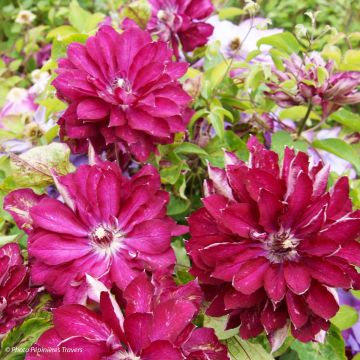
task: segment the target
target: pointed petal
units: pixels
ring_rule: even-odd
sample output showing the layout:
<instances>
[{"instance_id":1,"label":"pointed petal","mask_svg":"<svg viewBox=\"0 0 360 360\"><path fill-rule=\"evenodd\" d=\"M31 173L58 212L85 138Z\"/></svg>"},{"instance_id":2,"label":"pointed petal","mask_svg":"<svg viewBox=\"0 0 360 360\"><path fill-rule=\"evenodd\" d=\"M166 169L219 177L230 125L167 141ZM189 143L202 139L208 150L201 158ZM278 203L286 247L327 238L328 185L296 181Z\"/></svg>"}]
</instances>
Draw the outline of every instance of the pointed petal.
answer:
<instances>
[{"instance_id":1,"label":"pointed petal","mask_svg":"<svg viewBox=\"0 0 360 360\"><path fill-rule=\"evenodd\" d=\"M284 266L284 275L287 285L292 292L299 295L305 293L309 289L311 282L311 277L306 267L305 267L298 263L292 262L287 262Z\"/></svg>"},{"instance_id":2,"label":"pointed petal","mask_svg":"<svg viewBox=\"0 0 360 360\"><path fill-rule=\"evenodd\" d=\"M310 309L317 315L327 320L331 318L336 314L339 309L339 306L334 297L326 288L318 283L313 283L306 296L306 301Z\"/></svg>"}]
</instances>

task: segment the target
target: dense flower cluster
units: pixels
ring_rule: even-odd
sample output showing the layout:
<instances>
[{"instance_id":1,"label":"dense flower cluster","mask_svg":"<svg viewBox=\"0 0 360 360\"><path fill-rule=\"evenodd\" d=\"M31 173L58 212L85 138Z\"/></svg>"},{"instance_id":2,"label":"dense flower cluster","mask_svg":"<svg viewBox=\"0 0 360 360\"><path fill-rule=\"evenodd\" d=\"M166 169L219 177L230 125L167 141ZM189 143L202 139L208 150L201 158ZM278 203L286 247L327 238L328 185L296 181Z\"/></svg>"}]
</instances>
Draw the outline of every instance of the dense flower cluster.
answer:
<instances>
[{"instance_id":1,"label":"dense flower cluster","mask_svg":"<svg viewBox=\"0 0 360 360\"><path fill-rule=\"evenodd\" d=\"M33 311L30 306L38 290L37 288L30 288L29 283L29 273L28 268L24 265L19 246L13 242L0 248L0 338L20 322Z\"/></svg>"},{"instance_id":2,"label":"dense flower cluster","mask_svg":"<svg viewBox=\"0 0 360 360\"><path fill-rule=\"evenodd\" d=\"M162 360L179 360L183 359L192 360L201 359L224 360L228 359L226 347L218 342L213 329L205 328L196 328L191 321L197 315L202 298L202 294L199 285L194 281L185 285L177 287L169 280L162 280L158 283L152 283L143 272L131 282L124 292L124 297L126 304L124 314L118 304L109 292L103 291L97 286L99 294L95 295L100 304L100 315L80 305L65 305L54 310L54 327L43 334L37 342L37 352L30 353L26 359L55 360L67 359L70 352L73 359L85 359ZM44 354L43 348L50 348L59 346L60 352L53 354ZM82 347L81 354L75 351Z\"/></svg>"},{"instance_id":3,"label":"dense flower cluster","mask_svg":"<svg viewBox=\"0 0 360 360\"><path fill-rule=\"evenodd\" d=\"M360 131L358 117L360 103L359 38L355 24L360 18L360 2L321 2L312 13L306 0L263 1L259 0L150 0L114 1L81 1L55 0L41 0L41 6L14 1L1 16L0 37L5 42L0 57L0 200L4 211L0 211L0 359L55 360L238 360L245 358L311 359L357 357L360 350L360 302L357 298L360 291ZM294 18L283 16L291 6L301 9Z\"/></svg>"},{"instance_id":4,"label":"dense flower cluster","mask_svg":"<svg viewBox=\"0 0 360 360\"><path fill-rule=\"evenodd\" d=\"M85 152L89 141L99 150L110 144L117 144L123 152L130 151L137 160L145 161L156 148L156 144L164 144L173 142L174 133L185 130L189 115L186 107L191 98L182 88L177 80L186 72L187 64L172 61L172 52L163 41L153 42L149 33L138 28L130 27L120 34L108 26L102 26L95 36L89 37L85 45L74 43L68 47L67 58L59 60L58 77L53 81L58 97L70 104L59 121L61 129L61 137L68 142L74 152Z\"/></svg>"},{"instance_id":5,"label":"dense flower cluster","mask_svg":"<svg viewBox=\"0 0 360 360\"><path fill-rule=\"evenodd\" d=\"M178 46L180 42L183 50L187 52L206 44L213 31L213 26L203 21L215 10L210 0L149 0L152 7L152 16L148 24L148 30L153 33L158 34L161 39L165 41L169 41L172 45L175 53L178 58L179 54Z\"/></svg>"},{"instance_id":6,"label":"dense flower cluster","mask_svg":"<svg viewBox=\"0 0 360 360\"><path fill-rule=\"evenodd\" d=\"M330 193L326 191L329 168L321 163L310 165L308 156L301 152L295 154L293 150L286 148L282 168L278 166L278 155L262 146L254 136L247 142L251 155L248 165L228 153L226 170L209 167L210 180L206 185L207 194L203 201L204 207L192 214L189 220L191 237L187 245L187 249L193 262L192 273L199 278L212 302L207 313L215 316L230 314L228 327L240 326L240 335L244 338L254 337L265 330L269 335L286 326L290 319L292 334L301 341L316 340L318 334L329 327L329 320L338 311L338 304L334 297L332 288L360 288L360 279L354 265L360 266L360 245L356 240L360 232L360 211L352 211L352 205L348 196L349 188L347 177L340 178Z\"/></svg>"},{"instance_id":7,"label":"dense flower cluster","mask_svg":"<svg viewBox=\"0 0 360 360\"><path fill-rule=\"evenodd\" d=\"M339 72L335 72L333 60L325 62L321 56L317 53L312 53L311 56L306 56L303 60L297 55L293 54L290 59L284 60L285 71L274 70L280 82L281 83L267 83L270 90L267 94L272 99L281 107L288 107L310 103L314 105L321 105L324 118L344 105L355 104L360 102L360 92L356 89L360 84L360 72L351 71ZM286 89L283 85L283 83L291 80L296 82L295 89Z\"/></svg>"},{"instance_id":8,"label":"dense flower cluster","mask_svg":"<svg viewBox=\"0 0 360 360\"><path fill-rule=\"evenodd\" d=\"M115 163L99 162L93 166L81 165L76 172L57 178L58 188L66 203L61 202L48 196L38 196L29 189L22 189L11 192L5 199L5 207L13 216L19 227L29 232L28 249L31 260L31 274L33 283L43 285L52 293L65 296L64 301L68 303L81 303L85 301L87 288L84 274L89 274L103 282L109 288L114 284L122 290L143 270L154 271L171 272L176 259L170 245L171 236L184 232L185 227L177 226L171 218L166 216L166 205L169 199L169 193L160 190L160 178L155 168L146 166L130 179L122 175L120 169Z\"/></svg>"}]
</instances>

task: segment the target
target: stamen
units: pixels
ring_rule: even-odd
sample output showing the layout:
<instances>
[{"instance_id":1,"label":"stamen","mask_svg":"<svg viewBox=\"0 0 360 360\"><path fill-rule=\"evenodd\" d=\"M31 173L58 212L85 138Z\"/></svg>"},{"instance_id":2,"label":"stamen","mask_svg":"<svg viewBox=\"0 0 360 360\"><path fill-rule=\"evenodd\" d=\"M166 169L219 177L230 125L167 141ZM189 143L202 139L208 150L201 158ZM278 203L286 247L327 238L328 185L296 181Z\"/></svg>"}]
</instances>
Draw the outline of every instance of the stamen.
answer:
<instances>
[{"instance_id":1,"label":"stamen","mask_svg":"<svg viewBox=\"0 0 360 360\"><path fill-rule=\"evenodd\" d=\"M108 256L112 254L116 251L123 246L123 239L125 238L125 234L117 227L111 225L105 224L106 225L101 224L94 229L89 235L90 240L93 247L95 251L104 255Z\"/></svg>"},{"instance_id":2,"label":"stamen","mask_svg":"<svg viewBox=\"0 0 360 360\"><path fill-rule=\"evenodd\" d=\"M265 247L268 252L268 258L271 262L275 263L279 263L283 262L287 260L294 260L297 256L297 251L296 249L299 244L299 240L294 237L289 231L282 230L274 234L270 234L265 242Z\"/></svg>"}]
</instances>

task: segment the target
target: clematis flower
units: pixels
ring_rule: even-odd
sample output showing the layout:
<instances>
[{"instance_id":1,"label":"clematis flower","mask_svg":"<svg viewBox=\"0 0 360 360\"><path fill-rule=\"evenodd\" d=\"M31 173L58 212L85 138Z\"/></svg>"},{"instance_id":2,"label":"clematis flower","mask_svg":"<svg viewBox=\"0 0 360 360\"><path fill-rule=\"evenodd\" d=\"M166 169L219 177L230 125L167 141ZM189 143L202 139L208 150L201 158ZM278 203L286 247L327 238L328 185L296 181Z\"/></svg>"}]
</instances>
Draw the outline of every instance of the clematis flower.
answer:
<instances>
[{"instance_id":1,"label":"clematis flower","mask_svg":"<svg viewBox=\"0 0 360 360\"><path fill-rule=\"evenodd\" d=\"M148 25L148 30L153 33L158 35L162 40L171 42L173 48L176 56L179 57L179 42L182 46L182 49L186 52L191 51L198 47L204 46L211 35L213 31L213 26L203 21L215 10L210 0L149 0L152 7L152 15Z\"/></svg>"},{"instance_id":2,"label":"clematis flower","mask_svg":"<svg viewBox=\"0 0 360 360\"><path fill-rule=\"evenodd\" d=\"M55 125L54 121L51 117L46 119L46 108L40 105L36 110L31 118L24 127L20 134L18 133L14 133L10 130L13 130L11 126L8 122L3 122L3 128L7 130L8 138L4 138L1 144L1 150L0 155L3 151L5 154L10 152L20 154L28 150L34 146L34 145L39 144L39 140L43 134L44 134L51 128Z\"/></svg>"},{"instance_id":3,"label":"clematis flower","mask_svg":"<svg viewBox=\"0 0 360 360\"><path fill-rule=\"evenodd\" d=\"M4 105L0 110L0 121L6 117L10 117L24 115L32 115L38 106L34 103L34 97L30 94L28 90L21 88L16 87L11 89L8 93L6 97L6 101ZM0 124L0 127L2 127L2 124Z\"/></svg>"},{"instance_id":4,"label":"clematis flower","mask_svg":"<svg viewBox=\"0 0 360 360\"><path fill-rule=\"evenodd\" d=\"M164 41L153 42L149 33L138 28L130 27L120 34L108 26L102 26L95 36L91 36L84 45L75 42L68 47L67 58L59 60L58 77L53 81L58 97L67 102L69 106L59 121L61 138L68 142L74 152L80 153L86 151L89 138L98 151L111 144L117 144L123 152L130 151L137 160L145 161L151 152L155 150L157 144L173 143L174 133L185 130L189 115L186 107L191 99L182 88L178 80L186 72L187 64L171 61L172 52Z\"/></svg>"},{"instance_id":5,"label":"clematis flower","mask_svg":"<svg viewBox=\"0 0 360 360\"><path fill-rule=\"evenodd\" d=\"M271 82L267 84L270 90L265 93L268 97L272 99L281 107L288 107L310 103L314 105L321 105L324 119L342 106L346 105L355 104L360 102L360 92L356 89L360 84L360 72L352 71L336 72L332 61L325 61L318 53L314 52L309 56L305 56L303 61L298 55L293 54L290 59L284 60L285 71L274 71L279 80L279 83ZM290 89L283 87L283 83L291 81L294 83L294 87Z\"/></svg>"},{"instance_id":6,"label":"clematis flower","mask_svg":"<svg viewBox=\"0 0 360 360\"><path fill-rule=\"evenodd\" d=\"M266 19L258 17L249 19L246 20L237 25L229 21L223 20L224 21L219 20L218 16L212 16L208 22L214 26L214 30L213 34L209 40L209 42L220 41L221 45L220 50L226 57L233 58L240 60L244 60L252 51L258 50L257 43L261 38L273 35L282 32L282 29L258 29L261 25L266 23ZM254 58L258 61L271 62L272 60L267 54L271 47L267 45L261 45L260 49L262 54Z\"/></svg>"},{"instance_id":7,"label":"clematis flower","mask_svg":"<svg viewBox=\"0 0 360 360\"><path fill-rule=\"evenodd\" d=\"M57 360L67 359L70 352L73 360L81 360L85 358L93 360L108 359L139 360L177 360L186 359L191 360L202 359L223 360L228 359L226 347L219 343L212 328L196 328L191 322L198 312L202 296L200 288L196 282L191 282L185 285L171 289L155 287L153 283L148 280L146 275L142 273L129 284L124 293L126 304L124 315L118 304L109 292L103 291L98 297L101 312L99 314L80 305L66 305L54 310L53 319L54 327L43 334L35 346L35 351L27 355L26 359ZM59 346L61 352L54 354L44 353L44 349ZM76 352L80 347L82 352Z\"/></svg>"},{"instance_id":8,"label":"clematis flower","mask_svg":"<svg viewBox=\"0 0 360 360\"><path fill-rule=\"evenodd\" d=\"M9 243L0 248L0 334L0 338L2 337L15 326L19 324L24 318L30 314L32 310L30 306L31 303L37 293L38 289L34 288L30 288L29 281L29 273L28 268L24 265L19 246L14 243Z\"/></svg>"},{"instance_id":9,"label":"clematis flower","mask_svg":"<svg viewBox=\"0 0 360 360\"><path fill-rule=\"evenodd\" d=\"M15 18L15 23L29 25L35 20L36 16L35 14L28 10L21 10L17 15L16 20Z\"/></svg>"},{"instance_id":10,"label":"clematis flower","mask_svg":"<svg viewBox=\"0 0 360 360\"><path fill-rule=\"evenodd\" d=\"M29 189L14 190L5 198L4 207L12 215L18 226L29 233L28 248L31 261L31 275L33 283L44 285L48 291L57 295L64 296L64 303L84 303L86 299L86 291L85 274L89 274L102 282L109 288L114 285L123 290L142 270L155 271L160 270L171 272L176 259L170 244L171 236L184 232L186 227L176 225L174 221L166 215L166 205L169 200L169 193L160 190L160 177L155 168L149 165L142 168L136 175L129 179L122 175L117 165L109 162L99 162L93 166L81 165L76 172L56 178L57 187L65 202L61 202L48 196L38 196Z\"/></svg>"},{"instance_id":11,"label":"clematis flower","mask_svg":"<svg viewBox=\"0 0 360 360\"><path fill-rule=\"evenodd\" d=\"M290 322L293 336L304 342L320 338L329 327L329 320L338 310L338 304L333 295L334 288L360 288L359 276L354 266L360 266L360 245L356 240L360 233L360 210L353 211L349 194L349 186L347 177L340 178L330 192L326 191L329 169L321 163L311 164L307 154L286 148L282 168L278 164L278 155L262 146L253 136L247 144L251 154L248 164L238 160L234 154L226 154L226 170L209 167L209 180L205 186L204 207L193 213L189 219L191 238L187 244L187 250L193 262L191 273L198 277L212 303L207 311L209 315L218 316L229 314L229 327L240 326L240 334L244 339L256 336L265 330L273 342L279 342L278 334L287 334L284 330Z\"/></svg>"}]
</instances>

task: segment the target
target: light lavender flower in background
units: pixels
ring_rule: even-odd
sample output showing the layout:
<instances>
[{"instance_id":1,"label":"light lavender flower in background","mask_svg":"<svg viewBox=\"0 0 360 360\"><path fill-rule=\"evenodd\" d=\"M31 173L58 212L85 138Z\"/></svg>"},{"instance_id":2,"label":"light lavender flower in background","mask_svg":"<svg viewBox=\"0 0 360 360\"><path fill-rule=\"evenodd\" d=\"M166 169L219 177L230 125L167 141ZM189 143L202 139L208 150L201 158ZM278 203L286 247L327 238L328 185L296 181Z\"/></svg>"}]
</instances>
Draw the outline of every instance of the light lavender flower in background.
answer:
<instances>
[{"instance_id":1,"label":"light lavender flower in background","mask_svg":"<svg viewBox=\"0 0 360 360\"><path fill-rule=\"evenodd\" d=\"M23 115L26 114L32 114L37 109L37 105L34 100L34 96L30 94L28 90L22 88L14 87L8 93L6 97L6 101L4 105L0 111L0 121L6 117ZM0 127L2 127L1 122Z\"/></svg>"},{"instance_id":2,"label":"light lavender flower in background","mask_svg":"<svg viewBox=\"0 0 360 360\"><path fill-rule=\"evenodd\" d=\"M35 140L45 133L52 127L55 125L55 120L51 118L46 119L46 108L41 106L35 111L32 120L25 125L23 136L25 136L21 139L17 138L6 140L1 143L1 153L7 153L12 152L18 154L22 153L32 148L34 139Z\"/></svg>"},{"instance_id":3,"label":"light lavender flower in background","mask_svg":"<svg viewBox=\"0 0 360 360\"><path fill-rule=\"evenodd\" d=\"M238 25L226 20L220 20L218 16L213 16L207 21L214 26L214 30L213 35L209 38L209 43L217 41L220 41L221 45L220 50L225 57L232 58L239 60L244 60L250 52L257 50L257 42L262 38L282 32L284 30L278 28L272 29L261 29L261 27L266 27L267 23L267 19L258 17L245 20ZM271 61L271 59L267 54L267 53L271 47L267 45L261 45L260 49L263 53L255 58L258 61Z\"/></svg>"}]
</instances>

